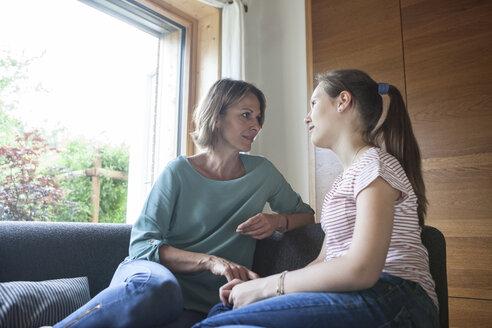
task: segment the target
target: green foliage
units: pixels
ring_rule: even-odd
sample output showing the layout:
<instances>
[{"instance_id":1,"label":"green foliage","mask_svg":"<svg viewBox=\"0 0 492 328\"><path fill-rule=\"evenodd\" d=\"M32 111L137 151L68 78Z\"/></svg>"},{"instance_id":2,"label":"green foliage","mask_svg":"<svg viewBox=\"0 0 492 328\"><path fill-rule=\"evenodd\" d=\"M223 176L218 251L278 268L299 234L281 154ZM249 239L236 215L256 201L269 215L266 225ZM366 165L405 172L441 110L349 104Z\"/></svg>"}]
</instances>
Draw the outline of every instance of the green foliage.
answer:
<instances>
[{"instance_id":1,"label":"green foliage","mask_svg":"<svg viewBox=\"0 0 492 328\"><path fill-rule=\"evenodd\" d=\"M24 124L10 115L18 105L18 99L27 86L29 66L36 58L27 58L22 54L12 55L9 51L0 50L0 220L30 220L87 222L92 217L91 199L92 192L91 177L83 176L58 182L54 177L62 172L68 173L93 167L95 148L88 143L74 141L68 143L65 150L55 158L54 154L56 150L48 147L48 139L50 144L58 144L60 131L24 133ZM99 222L125 222L126 212L127 182L101 177L101 185ZM100 150L103 168L128 173L129 153L125 146L117 147L103 146ZM49 167L54 163L58 167ZM34 90L40 90L39 85Z\"/></svg>"},{"instance_id":2,"label":"green foliage","mask_svg":"<svg viewBox=\"0 0 492 328\"><path fill-rule=\"evenodd\" d=\"M88 222L92 215L91 201L92 189L91 177L81 176L80 177L68 179L60 182L63 188L68 191L67 200L76 205L72 208L68 207L64 208L61 212L59 216L54 217L54 221L65 221ZM99 222L124 223L126 218L127 181L114 180L103 176L101 179ZM87 143L72 141L61 154L61 158L58 164L67 169L67 172L79 171L93 167L96 154L95 148ZM129 159L129 152L124 146L117 148L105 146L99 150L102 162L102 167L109 170L118 171L128 173Z\"/></svg>"},{"instance_id":3,"label":"green foliage","mask_svg":"<svg viewBox=\"0 0 492 328\"><path fill-rule=\"evenodd\" d=\"M20 82L27 79L27 70L33 59L28 59L24 58L18 59L13 57L10 52L1 49L0 56L0 109L7 111L13 108L15 101L15 95L19 93L21 89Z\"/></svg>"},{"instance_id":4,"label":"green foliage","mask_svg":"<svg viewBox=\"0 0 492 328\"><path fill-rule=\"evenodd\" d=\"M17 102L16 98L21 89L21 82L27 79L27 69L32 60L33 59L16 59L8 51L0 50L0 145L14 144L18 135L21 134L22 126L20 121L9 116L8 113L12 111L15 107Z\"/></svg>"},{"instance_id":5,"label":"green foliage","mask_svg":"<svg viewBox=\"0 0 492 328\"><path fill-rule=\"evenodd\" d=\"M126 220L126 212L127 196L128 182L119 180L110 179L104 176L101 181L101 191L100 214L99 222L113 222L124 223ZM102 165L103 168L115 171L119 171L128 174L129 162L129 150L123 146L116 148L106 146L101 149Z\"/></svg>"},{"instance_id":6,"label":"green foliage","mask_svg":"<svg viewBox=\"0 0 492 328\"><path fill-rule=\"evenodd\" d=\"M21 122L15 119L11 118L8 114L4 112L0 105L0 145L4 145L11 144L15 143L15 139L19 134L22 128Z\"/></svg>"},{"instance_id":7,"label":"green foliage","mask_svg":"<svg viewBox=\"0 0 492 328\"><path fill-rule=\"evenodd\" d=\"M63 207L69 205L64 200L64 192L54 178L57 170L43 171L40 168L40 158L50 152L56 151L56 149L50 148L44 139L36 131L32 133L24 133L22 137L18 137L14 145L4 145L0 146L0 219L5 220L30 221L48 221Z\"/></svg>"},{"instance_id":8,"label":"green foliage","mask_svg":"<svg viewBox=\"0 0 492 328\"><path fill-rule=\"evenodd\" d=\"M53 221L89 222L92 212L90 203L91 197L91 183L90 178L83 176L75 178L70 178L70 172L84 169L92 166L93 159L90 147L86 144L70 142L60 155L60 159L57 164L65 170L63 171L69 174L69 178L60 182L61 186L67 191L66 199L75 205L70 208L63 208L58 215L53 217Z\"/></svg>"}]
</instances>

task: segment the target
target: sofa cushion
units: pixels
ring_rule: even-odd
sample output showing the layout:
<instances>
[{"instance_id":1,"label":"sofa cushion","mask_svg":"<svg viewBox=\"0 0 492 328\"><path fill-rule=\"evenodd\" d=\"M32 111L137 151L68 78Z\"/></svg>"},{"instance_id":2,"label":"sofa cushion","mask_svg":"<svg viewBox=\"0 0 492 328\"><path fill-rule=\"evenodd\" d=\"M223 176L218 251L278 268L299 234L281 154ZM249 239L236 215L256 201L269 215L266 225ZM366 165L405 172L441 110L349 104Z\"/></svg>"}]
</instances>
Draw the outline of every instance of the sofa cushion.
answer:
<instances>
[{"instance_id":1,"label":"sofa cushion","mask_svg":"<svg viewBox=\"0 0 492 328\"><path fill-rule=\"evenodd\" d=\"M79 277L73 278L49 280L36 282L32 281L20 281L0 283L0 327L39 327L45 325L53 325L90 300L89 286L87 277Z\"/></svg>"}]
</instances>

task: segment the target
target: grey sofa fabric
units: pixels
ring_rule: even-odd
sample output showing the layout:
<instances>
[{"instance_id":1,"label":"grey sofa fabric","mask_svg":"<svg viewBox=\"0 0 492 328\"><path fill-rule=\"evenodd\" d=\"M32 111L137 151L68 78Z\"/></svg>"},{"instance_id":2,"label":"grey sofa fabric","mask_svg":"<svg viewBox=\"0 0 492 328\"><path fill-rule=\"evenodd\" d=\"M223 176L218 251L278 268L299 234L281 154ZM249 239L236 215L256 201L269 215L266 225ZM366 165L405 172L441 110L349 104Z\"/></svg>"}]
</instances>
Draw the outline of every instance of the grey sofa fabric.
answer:
<instances>
[{"instance_id":1,"label":"grey sofa fabric","mask_svg":"<svg viewBox=\"0 0 492 328\"><path fill-rule=\"evenodd\" d=\"M52 279L85 276L89 278L90 293L92 297L108 286L114 272L119 264L127 255L131 229L131 225L125 224L58 223L0 221L0 282L15 281L38 281ZM306 227L305 233L302 229L286 234L280 241L268 240L259 241L255 252L254 269L263 276L287 269L300 268L316 257L319 251L323 237L323 233L318 224ZM185 311L175 322L166 326L166 328L190 327L194 323L203 318L202 314L191 311Z\"/></svg>"},{"instance_id":2,"label":"grey sofa fabric","mask_svg":"<svg viewBox=\"0 0 492 328\"><path fill-rule=\"evenodd\" d=\"M121 224L58 223L30 222L7 222L0 222L0 281L39 281L43 280L84 276L89 278L90 293L92 297L108 286L115 270L120 262L127 256L131 225Z\"/></svg>"},{"instance_id":3,"label":"grey sofa fabric","mask_svg":"<svg viewBox=\"0 0 492 328\"><path fill-rule=\"evenodd\" d=\"M286 234L279 240L269 239L265 239L257 242L254 259L253 267L253 271L259 274L261 277L281 272L285 270L292 270L302 268L315 259L319 254L324 237L324 233L321 228L320 224L315 224L291 231Z\"/></svg>"},{"instance_id":4,"label":"grey sofa fabric","mask_svg":"<svg viewBox=\"0 0 492 328\"><path fill-rule=\"evenodd\" d=\"M17 281L36 281L84 276L88 276L91 296L94 296L109 285L112 276L118 265L127 255L131 228L129 224L56 223L0 221L0 282ZM303 267L316 258L321 248L324 235L319 223L288 232L279 240L269 239L258 241L254 257L253 270L262 276ZM444 236L434 227L424 227L422 235L424 244L429 250L432 274L436 282L441 311L440 315L442 328L448 325L448 314L445 243ZM170 328L190 327L193 323L201 319L203 315L190 311L185 311L178 321L165 327Z\"/></svg>"}]
</instances>

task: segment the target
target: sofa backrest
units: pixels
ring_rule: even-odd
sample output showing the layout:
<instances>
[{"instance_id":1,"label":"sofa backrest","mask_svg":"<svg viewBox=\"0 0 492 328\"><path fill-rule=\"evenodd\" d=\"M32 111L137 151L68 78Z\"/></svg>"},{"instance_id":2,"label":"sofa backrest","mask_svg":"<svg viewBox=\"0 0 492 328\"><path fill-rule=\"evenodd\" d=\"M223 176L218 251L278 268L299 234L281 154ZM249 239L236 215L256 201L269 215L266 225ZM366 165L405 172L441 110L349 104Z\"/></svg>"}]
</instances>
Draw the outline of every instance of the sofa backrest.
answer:
<instances>
[{"instance_id":1,"label":"sofa backrest","mask_svg":"<svg viewBox=\"0 0 492 328\"><path fill-rule=\"evenodd\" d=\"M94 296L109 285L112 276L118 265L127 255L131 228L130 224L57 223L0 221L0 282L13 281L39 281L43 280L84 276L88 276L91 296ZM253 270L262 276L279 272L303 267L318 255L324 235L318 223L288 233L280 240L267 239L258 241L254 259Z\"/></svg>"},{"instance_id":2,"label":"sofa backrest","mask_svg":"<svg viewBox=\"0 0 492 328\"><path fill-rule=\"evenodd\" d=\"M253 271L259 274L261 277L281 272L285 270L293 270L301 268L305 266L317 257L321 249L322 243L324 238L324 234L319 223L309 225L289 232L283 235L279 240L271 239L265 239L257 241L254 258Z\"/></svg>"},{"instance_id":3,"label":"sofa backrest","mask_svg":"<svg viewBox=\"0 0 492 328\"><path fill-rule=\"evenodd\" d=\"M107 287L118 265L127 255L131 229L131 225L123 224L64 223L26 222L19 222L5 221L0 223L0 282L13 281L36 281L83 276L88 276L91 296L95 296L98 292Z\"/></svg>"},{"instance_id":4,"label":"sofa backrest","mask_svg":"<svg viewBox=\"0 0 492 328\"><path fill-rule=\"evenodd\" d=\"M446 255L446 243L444 235L437 228L430 226L424 226L421 237L424 245L427 248L429 256L430 271L435 283L435 289L438 297L439 309L440 327L444 328L449 327L448 291L447 280Z\"/></svg>"},{"instance_id":5,"label":"sofa backrest","mask_svg":"<svg viewBox=\"0 0 492 328\"><path fill-rule=\"evenodd\" d=\"M116 268L127 255L131 229L130 224L57 223L0 221L0 282L17 281L36 281L84 276L88 276L91 295L92 297L108 286ZM287 233L280 240L266 239L257 242L254 258L253 270L261 276L302 268L316 258L321 248L324 234L319 223L307 226ZM444 236L436 228L425 226L422 235L423 243L429 249L430 270L435 281L441 310L440 315L442 327L447 327L448 317L446 262L446 248Z\"/></svg>"}]
</instances>

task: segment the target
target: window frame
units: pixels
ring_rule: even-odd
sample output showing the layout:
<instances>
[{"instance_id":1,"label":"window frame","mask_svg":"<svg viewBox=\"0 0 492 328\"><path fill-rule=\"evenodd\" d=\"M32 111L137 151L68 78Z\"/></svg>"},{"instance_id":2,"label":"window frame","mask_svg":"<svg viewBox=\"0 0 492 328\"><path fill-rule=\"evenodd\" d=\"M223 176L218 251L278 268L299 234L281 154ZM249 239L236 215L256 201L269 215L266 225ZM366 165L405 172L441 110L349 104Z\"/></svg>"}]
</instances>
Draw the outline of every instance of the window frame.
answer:
<instances>
[{"instance_id":1,"label":"window frame","mask_svg":"<svg viewBox=\"0 0 492 328\"><path fill-rule=\"evenodd\" d=\"M182 154L189 156L196 154L198 150L193 141L190 134L195 128L191 117L199 99L201 99L216 80L220 78L221 56L221 35L220 31L221 23L221 10L195 0L136 0L137 2L162 14L185 27L187 32L186 45L187 52L184 59L184 78L183 97L182 138L183 142L181 150Z\"/></svg>"},{"instance_id":2,"label":"window frame","mask_svg":"<svg viewBox=\"0 0 492 328\"><path fill-rule=\"evenodd\" d=\"M185 69L186 58L186 54L191 52L187 39L188 27L168 17L167 13L158 11L135 0L78 0L81 2L98 10L123 21L156 37L160 40L171 34L178 32L180 36L178 76L179 80L177 84L177 115L176 120L177 124L176 141L176 156L186 152L186 148L182 147L188 143L183 141L187 134L183 133L183 117L183 113L188 110L183 107L185 95L183 91L185 88L185 81L189 79L189 70ZM156 145L154 141L153 147Z\"/></svg>"}]
</instances>

